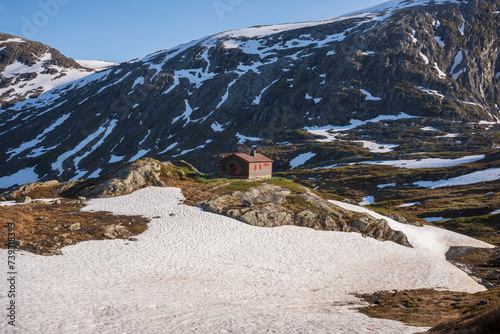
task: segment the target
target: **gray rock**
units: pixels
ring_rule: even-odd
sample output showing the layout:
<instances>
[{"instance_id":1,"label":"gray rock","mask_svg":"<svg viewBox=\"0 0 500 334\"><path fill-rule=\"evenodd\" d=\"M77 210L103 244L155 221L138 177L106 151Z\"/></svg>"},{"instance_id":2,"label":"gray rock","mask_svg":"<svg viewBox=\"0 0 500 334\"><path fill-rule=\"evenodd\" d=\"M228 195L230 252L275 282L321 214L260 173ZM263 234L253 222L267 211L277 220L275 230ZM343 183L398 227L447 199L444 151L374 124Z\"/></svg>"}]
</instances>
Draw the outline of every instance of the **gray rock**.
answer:
<instances>
[{"instance_id":1,"label":"gray rock","mask_svg":"<svg viewBox=\"0 0 500 334\"><path fill-rule=\"evenodd\" d=\"M366 230L370 225L371 224L360 219L355 219L351 224L351 226L352 228L362 232Z\"/></svg>"},{"instance_id":2,"label":"gray rock","mask_svg":"<svg viewBox=\"0 0 500 334\"><path fill-rule=\"evenodd\" d=\"M410 222L403 216L399 214L390 212L386 214L387 217L392 219L400 223L412 225L417 226L422 226L422 224L418 222Z\"/></svg>"},{"instance_id":3,"label":"gray rock","mask_svg":"<svg viewBox=\"0 0 500 334\"><path fill-rule=\"evenodd\" d=\"M115 238L118 237L123 237L125 238L130 236L131 234L124 226L118 225L112 224L114 225L108 225L103 227L104 235L106 236L111 235Z\"/></svg>"},{"instance_id":4,"label":"gray rock","mask_svg":"<svg viewBox=\"0 0 500 334\"><path fill-rule=\"evenodd\" d=\"M107 238L112 239L116 239L115 235L114 235L110 233L104 233L103 236L105 236Z\"/></svg>"},{"instance_id":5,"label":"gray rock","mask_svg":"<svg viewBox=\"0 0 500 334\"><path fill-rule=\"evenodd\" d=\"M17 200L16 201L17 204L28 204L32 202L32 200L29 196L25 196Z\"/></svg>"},{"instance_id":6,"label":"gray rock","mask_svg":"<svg viewBox=\"0 0 500 334\"><path fill-rule=\"evenodd\" d=\"M68 228L68 229L73 231L80 230L81 228L81 224L79 223L75 223L71 225Z\"/></svg>"}]
</instances>

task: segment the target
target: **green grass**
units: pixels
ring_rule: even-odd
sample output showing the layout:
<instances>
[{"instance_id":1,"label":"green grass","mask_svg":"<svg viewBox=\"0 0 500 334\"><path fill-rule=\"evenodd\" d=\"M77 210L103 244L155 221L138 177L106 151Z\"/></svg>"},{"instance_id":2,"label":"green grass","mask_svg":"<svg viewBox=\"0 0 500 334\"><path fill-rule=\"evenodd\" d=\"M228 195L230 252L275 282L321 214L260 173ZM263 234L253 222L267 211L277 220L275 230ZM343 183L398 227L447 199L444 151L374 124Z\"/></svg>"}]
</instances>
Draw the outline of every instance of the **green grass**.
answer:
<instances>
[{"instance_id":1,"label":"green grass","mask_svg":"<svg viewBox=\"0 0 500 334\"><path fill-rule=\"evenodd\" d=\"M245 190L250 188L261 184L263 182L241 181L234 181L224 187L225 189L235 191L240 191Z\"/></svg>"},{"instance_id":2,"label":"green grass","mask_svg":"<svg viewBox=\"0 0 500 334\"><path fill-rule=\"evenodd\" d=\"M273 178L265 180L264 182L275 185L284 187L289 189L294 193L301 194L305 193L305 190L301 187L304 187L288 179L280 177L276 177L278 178Z\"/></svg>"}]
</instances>

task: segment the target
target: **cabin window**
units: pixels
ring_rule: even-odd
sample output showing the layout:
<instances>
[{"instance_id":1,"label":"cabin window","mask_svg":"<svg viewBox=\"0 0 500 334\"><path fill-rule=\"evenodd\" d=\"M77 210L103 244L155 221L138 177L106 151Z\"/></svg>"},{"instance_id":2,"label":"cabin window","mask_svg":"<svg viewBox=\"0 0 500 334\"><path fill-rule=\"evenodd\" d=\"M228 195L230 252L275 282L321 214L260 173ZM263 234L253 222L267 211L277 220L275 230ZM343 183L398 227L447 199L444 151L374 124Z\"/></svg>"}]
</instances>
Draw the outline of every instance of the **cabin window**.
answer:
<instances>
[{"instance_id":1,"label":"cabin window","mask_svg":"<svg viewBox=\"0 0 500 334\"><path fill-rule=\"evenodd\" d=\"M264 163L264 167L270 167L270 163Z\"/></svg>"},{"instance_id":2,"label":"cabin window","mask_svg":"<svg viewBox=\"0 0 500 334\"><path fill-rule=\"evenodd\" d=\"M254 171L257 171L257 164L254 164Z\"/></svg>"},{"instance_id":3,"label":"cabin window","mask_svg":"<svg viewBox=\"0 0 500 334\"><path fill-rule=\"evenodd\" d=\"M262 170L262 164L259 164L259 170Z\"/></svg>"}]
</instances>

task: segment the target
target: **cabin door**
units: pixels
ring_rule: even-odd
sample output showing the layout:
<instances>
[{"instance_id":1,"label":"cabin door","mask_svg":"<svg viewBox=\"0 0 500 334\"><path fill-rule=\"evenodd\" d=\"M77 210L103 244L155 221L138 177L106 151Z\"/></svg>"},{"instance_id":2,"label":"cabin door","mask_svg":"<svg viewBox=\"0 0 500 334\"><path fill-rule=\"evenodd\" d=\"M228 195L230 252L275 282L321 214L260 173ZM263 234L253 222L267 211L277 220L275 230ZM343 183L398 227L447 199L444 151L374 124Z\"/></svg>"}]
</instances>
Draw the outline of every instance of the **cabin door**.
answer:
<instances>
[{"instance_id":1,"label":"cabin door","mask_svg":"<svg viewBox=\"0 0 500 334\"><path fill-rule=\"evenodd\" d=\"M241 166L240 164L236 164L232 163L230 164L229 165L229 175L232 176L240 176L241 174Z\"/></svg>"}]
</instances>

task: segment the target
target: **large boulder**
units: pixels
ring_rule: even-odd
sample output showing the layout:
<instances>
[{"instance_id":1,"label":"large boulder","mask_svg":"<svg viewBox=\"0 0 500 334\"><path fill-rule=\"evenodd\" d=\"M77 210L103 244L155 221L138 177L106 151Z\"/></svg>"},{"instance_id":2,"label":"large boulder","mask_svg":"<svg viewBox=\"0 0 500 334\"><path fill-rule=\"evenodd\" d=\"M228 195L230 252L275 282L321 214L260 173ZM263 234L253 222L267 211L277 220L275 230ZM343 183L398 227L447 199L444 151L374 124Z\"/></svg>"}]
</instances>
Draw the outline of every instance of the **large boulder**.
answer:
<instances>
[{"instance_id":1,"label":"large boulder","mask_svg":"<svg viewBox=\"0 0 500 334\"><path fill-rule=\"evenodd\" d=\"M91 179L83 181L66 191L63 195L76 196L81 196L91 198L110 197L128 194L139 189L149 186L167 186L162 182L160 178L162 167L166 167L170 163L162 163L156 160L149 158L145 158L129 164L125 164L120 167L101 177L96 179Z\"/></svg>"}]
</instances>

